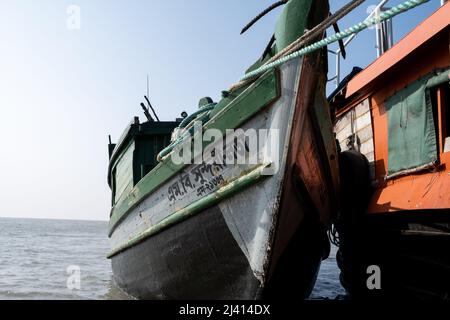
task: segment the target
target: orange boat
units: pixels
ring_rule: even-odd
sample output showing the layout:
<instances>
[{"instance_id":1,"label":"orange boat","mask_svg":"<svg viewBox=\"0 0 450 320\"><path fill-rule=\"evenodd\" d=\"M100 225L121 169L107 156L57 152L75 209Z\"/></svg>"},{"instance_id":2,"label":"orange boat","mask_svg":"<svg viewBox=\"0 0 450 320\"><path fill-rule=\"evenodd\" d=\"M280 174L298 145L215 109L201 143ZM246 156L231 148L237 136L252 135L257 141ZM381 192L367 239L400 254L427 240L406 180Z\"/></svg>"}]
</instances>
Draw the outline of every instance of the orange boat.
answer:
<instances>
[{"instance_id":1,"label":"orange boat","mask_svg":"<svg viewBox=\"0 0 450 320\"><path fill-rule=\"evenodd\" d=\"M335 225L340 238L339 243L338 262L341 269L341 282L350 294L359 297L409 297L450 299L450 88L449 84L450 56L450 3L447 2L400 41L363 70L355 68L330 97L330 105L335 115L335 134L342 152L340 158L342 198L342 208Z\"/></svg>"}]
</instances>

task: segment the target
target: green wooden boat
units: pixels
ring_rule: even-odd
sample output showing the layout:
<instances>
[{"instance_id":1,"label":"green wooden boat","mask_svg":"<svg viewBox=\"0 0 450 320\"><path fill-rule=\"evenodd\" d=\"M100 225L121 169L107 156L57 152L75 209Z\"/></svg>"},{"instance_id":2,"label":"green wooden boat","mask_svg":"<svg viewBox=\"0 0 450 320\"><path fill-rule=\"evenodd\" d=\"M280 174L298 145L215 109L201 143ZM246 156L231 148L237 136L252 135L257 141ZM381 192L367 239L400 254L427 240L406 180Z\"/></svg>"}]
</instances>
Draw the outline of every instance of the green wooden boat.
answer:
<instances>
[{"instance_id":1,"label":"green wooden boat","mask_svg":"<svg viewBox=\"0 0 450 320\"><path fill-rule=\"evenodd\" d=\"M110 159L108 181L112 191L112 206L109 229L112 250L107 257L111 258L115 283L132 296L143 299L252 299L289 296L294 292L302 299L308 296L314 284L321 260L328 255L329 243L325 231L329 223L331 211L335 210L338 179L337 153L325 91L326 79L326 51L320 51L295 59L223 92L221 100L216 103L207 98L200 100L198 112L173 122L148 121L141 124L137 118L130 124L117 144L110 144ZM277 21L273 39L259 60L245 72L255 70L329 15L329 5L327 0L291 0L282 2L284 8ZM186 157L191 163L174 161L174 155L186 156L188 148L180 153L180 146L191 145L192 134L204 135L199 146L203 157ZM229 129L235 129L231 139L205 141L205 134L211 131L226 137ZM253 150L249 132L267 133L270 140L258 135L259 147Z\"/></svg>"}]
</instances>

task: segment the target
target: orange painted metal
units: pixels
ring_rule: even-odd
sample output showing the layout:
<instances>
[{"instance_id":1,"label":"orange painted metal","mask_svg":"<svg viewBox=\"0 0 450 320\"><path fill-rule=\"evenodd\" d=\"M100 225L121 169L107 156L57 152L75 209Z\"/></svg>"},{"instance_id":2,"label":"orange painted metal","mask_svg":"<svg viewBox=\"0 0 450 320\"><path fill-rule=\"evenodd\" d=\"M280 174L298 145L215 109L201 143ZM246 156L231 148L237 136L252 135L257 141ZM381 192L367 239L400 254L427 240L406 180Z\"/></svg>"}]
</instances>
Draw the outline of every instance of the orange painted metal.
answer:
<instances>
[{"instance_id":1,"label":"orange painted metal","mask_svg":"<svg viewBox=\"0 0 450 320\"><path fill-rule=\"evenodd\" d=\"M368 213L383 213L397 211L439 209L450 208L450 152L442 153L445 132L444 113L450 111L450 99L444 99L443 93L436 97L438 103L439 151L440 164L432 171L424 171L386 180L388 161L388 129L387 114L385 108L385 101L394 94L419 78L438 68L448 68L450 64L450 3L447 3L416 28L402 40L351 80L347 86L346 97L346 105L337 113L337 117L369 97L373 127L376 183L376 190L368 209Z\"/></svg>"},{"instance_id":2,"label":"orange painted metal","mask_svg":"<svg viewBox=\"0 0 450 320\"><path fill-rule=\"evenodd\" d=\"M395 78L393 73L390 74L391 81L385 78L385 86L377 88L371 97L373 124L374 122L375 167L378 187L369 208L369 212L382 212L402 210L434 209L439 208L450 208L450 154L440 154L441 165L433 172L424 172L405 176L386 181L385 180L387 170L388 148L387 116L384 101L407 84L414 82L417 78L430 72L436 68L448 67L450 63L447 33L441 36L437 36L421 48L413 55L394 68ZM442 109L448 106L441 105Z\"/></svg>"},{"instance_id":3,"label":"orange painted metal","mask_svg":"<svg viewBox=\"0 0 450 320\"><path fill-rule=\"evenodd\" d=\"M384 74L395 66L416 50L427 42L437 34L449 26L450 20L450 2L448 2L433 14L419 25L400 41L376 60L350 81L347 87L347 92L346 96L349 97L356 93L378 79Z\"/></svg>"}]
</instances>

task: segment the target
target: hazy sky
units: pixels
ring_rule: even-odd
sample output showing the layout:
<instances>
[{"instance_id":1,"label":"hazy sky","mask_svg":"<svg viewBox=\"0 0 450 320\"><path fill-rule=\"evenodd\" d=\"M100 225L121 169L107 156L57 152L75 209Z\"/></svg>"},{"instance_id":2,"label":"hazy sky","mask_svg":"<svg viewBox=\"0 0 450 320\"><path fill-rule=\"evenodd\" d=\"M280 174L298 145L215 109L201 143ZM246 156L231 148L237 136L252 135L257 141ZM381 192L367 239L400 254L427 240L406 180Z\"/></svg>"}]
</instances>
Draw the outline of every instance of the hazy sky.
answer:
<instances>
[{"instance_id":1,"label":"hazy sky","mask_svg":"<svg viewBox=\"0 0 450 320\"><path fill-rule=\"evenodd\" d=\"M197 109L197 102L202 96L220 97L220 92L239 79L243 72L262 52L273 32L275 20L281 9L276 10L264 18L243 36L238 35L240 30L251 18L276 0L170 0L133 0L123 1L101 0L0 0L0 140L1 146L0 169L0 217L19 217L108 220L110 208L110 193L106 178L108 160L107 151L107 134L116 141L133 116L141 114L139 105L146 91L146 74L150 73L150 97L161 119L172 120L183 110L190 112ZM374 31L368 29L348 47L348 59L343 64L343 73L348 72L353 65L365 66L375 58ZM439 7L439 0L432 0L420 8L394 20L396 40ZM341 30L365 18L367 8L378 1L368 1L340 23ZM81 10L81 30L70 30L67 26L69 5L77 5ZM349 0L331 0L333 12ZM334 68L334 57L330 66L330 74ZM391 0L393 5L403 2Z\"/></svg>"}]
</instances>

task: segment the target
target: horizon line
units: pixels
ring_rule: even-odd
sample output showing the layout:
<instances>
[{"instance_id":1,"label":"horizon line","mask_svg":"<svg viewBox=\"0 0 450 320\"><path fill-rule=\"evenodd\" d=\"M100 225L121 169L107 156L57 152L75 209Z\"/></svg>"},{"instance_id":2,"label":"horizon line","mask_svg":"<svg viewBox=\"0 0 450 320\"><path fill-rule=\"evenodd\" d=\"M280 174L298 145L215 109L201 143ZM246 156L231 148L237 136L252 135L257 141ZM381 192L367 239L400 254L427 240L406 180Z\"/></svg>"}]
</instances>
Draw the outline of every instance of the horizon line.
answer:
<instances>
[{"instance_id":1,"label":"horizon line","mask_svg":"<svg viewBox=\"0 0 450 320\"><path fill-rule=\"evenodd\" d=\"M4 218L5 219L22 219L41 220L50 220L69 221L80 221L99 222L108 222L109 220L88 219L84 219L66 218L61 218L41 217L22 217L0 216L0 219Z\"/></svg>"}]
</instances>

